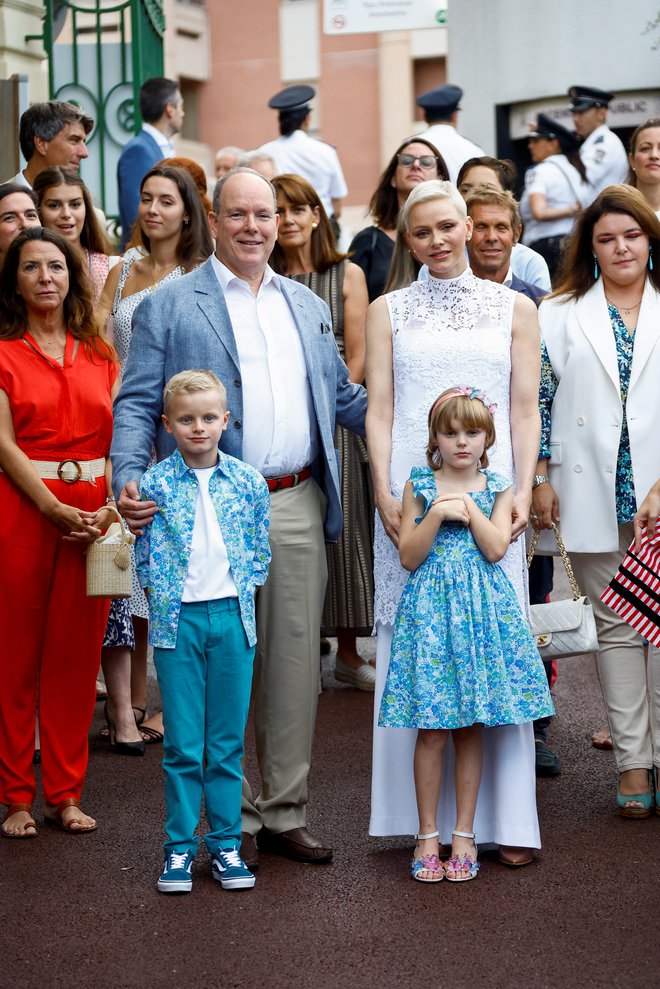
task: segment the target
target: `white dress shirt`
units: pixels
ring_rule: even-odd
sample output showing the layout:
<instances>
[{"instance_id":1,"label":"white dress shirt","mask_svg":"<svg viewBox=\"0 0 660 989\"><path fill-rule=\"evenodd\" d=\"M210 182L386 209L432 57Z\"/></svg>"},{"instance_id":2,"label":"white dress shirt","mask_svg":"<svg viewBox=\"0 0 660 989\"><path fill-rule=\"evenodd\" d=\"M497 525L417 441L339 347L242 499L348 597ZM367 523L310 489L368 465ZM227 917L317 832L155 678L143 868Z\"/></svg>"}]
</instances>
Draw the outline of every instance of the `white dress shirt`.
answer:
<instances>
[{"instance_id":1,"label":"white dress shirt","mask_svg":"<svg viewBox=\"0 0 660 989\"><path fill-rule=\"evenodd\" d=\"M12 183L21 185L28 189L32 189L32 186L28 182L24 175L23 171L19 171L19 173L7 181Z\"/></svg>"},{"instance_id":2,"label":"white dress shirt","mask_svg":"<svg viewBox=\"0 0 660 989\"><path fill-rule=\"evenodd\" d=\"M162 158L174 157L175 153L175 148L172 140L168 138L159 130L152 125L147 123L143 123L141 128L155 140L162 152Z\"/></svg>"},{"instance_id":3,"label":"white dress shirt","mask_svg":"<svg viewBox=\"0 0 660 989\"><path fill-rule=\"evenodd\" d=\"M547 292L551 292L551 281L547 263L543 257L533 250L520 242L513 246L510 260L511 272L523 281L541 288Z\"/></svg>"},{"instance_id":4,"label":"white dress shirt","mask_svg":"<svg viewBox=\"0 0 660 989\"><path fill-rule=\"evenodd\" d=\"M318 451L318 441L314 408L301 340L289 306L282 292L280 277L267 265L257 296L253 294L248 283L231 272L214 254L212 260L214 270L224 294L235 337L241 373L243 400L243 436L242 459L268 477L275 477L300 471L316 459Z\"/></svg>"}]
</instances>

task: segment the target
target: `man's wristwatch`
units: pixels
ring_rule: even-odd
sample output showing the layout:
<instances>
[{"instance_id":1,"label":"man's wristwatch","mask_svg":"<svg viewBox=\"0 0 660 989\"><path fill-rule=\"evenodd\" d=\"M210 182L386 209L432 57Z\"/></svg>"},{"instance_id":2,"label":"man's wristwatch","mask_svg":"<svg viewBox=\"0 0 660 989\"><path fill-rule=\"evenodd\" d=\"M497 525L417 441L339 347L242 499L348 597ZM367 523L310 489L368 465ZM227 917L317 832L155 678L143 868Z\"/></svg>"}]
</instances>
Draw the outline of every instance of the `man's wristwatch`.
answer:
<instances>
[{"instance_id":1,"label":"man's wristwatch","mask_svg":"<svg viewBox=\"0 0 660 989\"><path fill-rule=\"evenodd\" d=\"M548 482L549 478L545 475L535 475L533 479L532 487L533 489L540 485Z\"/></svg>"}]
</instances>

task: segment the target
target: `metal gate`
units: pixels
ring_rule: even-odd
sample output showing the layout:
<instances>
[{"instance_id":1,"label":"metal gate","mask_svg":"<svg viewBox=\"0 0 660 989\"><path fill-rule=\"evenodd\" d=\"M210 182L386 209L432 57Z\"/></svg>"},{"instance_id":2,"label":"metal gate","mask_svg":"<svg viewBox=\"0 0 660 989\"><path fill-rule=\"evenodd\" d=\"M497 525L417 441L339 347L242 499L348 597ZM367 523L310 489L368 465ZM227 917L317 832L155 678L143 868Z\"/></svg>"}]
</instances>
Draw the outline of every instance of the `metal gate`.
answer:
<instances>
[{"instance_id":1,"label":"metal gate","mask_svg":"<svg viewBox=\"0 0 660 989\"><path fill-rule=\"evenodd\" d=\"M81 165L81 175L108 217L118 218L116 165L123 146L140 129L138 94L141 84L148 78L163 75L163 38L165 23L162 0L44 0L46 8L43 41L49 64L49 86L51 98L70 101L82 106L94 120L94 128L88 140L90 155Z\"/></svg>"}]
</instances>

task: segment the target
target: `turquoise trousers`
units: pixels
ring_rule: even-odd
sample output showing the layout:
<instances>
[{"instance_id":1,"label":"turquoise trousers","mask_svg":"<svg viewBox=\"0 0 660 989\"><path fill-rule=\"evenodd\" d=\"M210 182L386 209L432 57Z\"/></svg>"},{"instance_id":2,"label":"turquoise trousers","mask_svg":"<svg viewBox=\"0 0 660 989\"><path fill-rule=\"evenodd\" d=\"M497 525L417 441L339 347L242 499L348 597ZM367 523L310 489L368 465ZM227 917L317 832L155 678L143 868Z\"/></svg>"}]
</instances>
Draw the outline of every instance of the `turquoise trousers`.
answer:
<instances>
[{"instance_id":1,"label":"turquoise trousers","mask_svg":"<svg viewBox=\"0 0 660 989\"><path fill-rule=\"evenodd\" d=\"M236 597L181 605L176 645L174 649L154 648L154 658L163 705L164 735L163 771L165 788L167 840L164 845L165 853L197 851L200 839L194 834L200 818L202 794L210 830L203 838L212 855L222 848L241 847L241 820L242 758L252 679L254 648L248 645Z\"/></svg>"}]
</instances>

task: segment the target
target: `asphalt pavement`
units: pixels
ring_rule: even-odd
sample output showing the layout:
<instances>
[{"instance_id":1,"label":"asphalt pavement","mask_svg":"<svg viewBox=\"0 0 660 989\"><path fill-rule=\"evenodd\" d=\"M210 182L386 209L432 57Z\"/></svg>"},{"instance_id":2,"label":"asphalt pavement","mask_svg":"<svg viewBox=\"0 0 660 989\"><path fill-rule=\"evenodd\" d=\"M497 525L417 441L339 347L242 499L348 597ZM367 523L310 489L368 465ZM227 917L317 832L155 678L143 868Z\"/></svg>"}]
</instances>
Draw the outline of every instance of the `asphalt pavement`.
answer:
<instances>
[{"instance_id":1,"label":"asphalt pavement","mask_svg":"<svg viewBox=\"0 0 660 989\"><path fill-rule=\"evenodd\" d=\"M550 741L564 763L561 777L538 781L538 801L544 847L534 864L514 871L487 853L476 882L425 886L407 878L411 838L376 839L368 837L372 697L334 681L331 656L325 661L310 789L309 824L336 848L333 864L310 867L263 854L255 890L228 892L212 879L206 851L198 854L192 895L163 896L154 885L160 870L163 817L160 746L149 746L144 759L114 756L98 737L102 705L98 705L90 736L90 764L83 806L100 821L96 833L74 836L42 827L35 841L0 841L0 989L79 987L94 989L226 989L442 987L612 989L659 985L660 819L625 821L614 812L615 772L612 754L591 748L589 733L605 723L593 656L562 660L555 695L558 713ZM247 775L257 777L251 742L247 758ZM374 640L361 640L364 651L373 654Z\"/></svg>"}]
</instances>

